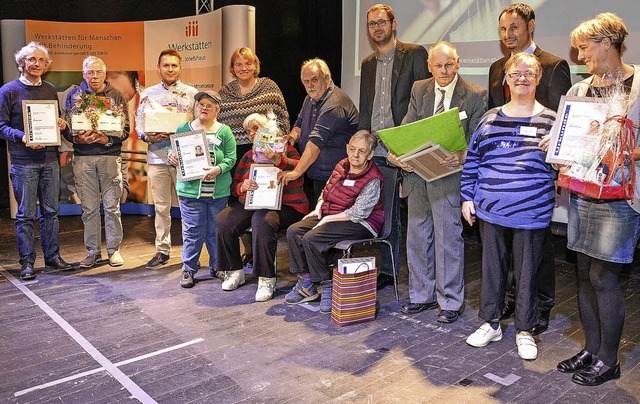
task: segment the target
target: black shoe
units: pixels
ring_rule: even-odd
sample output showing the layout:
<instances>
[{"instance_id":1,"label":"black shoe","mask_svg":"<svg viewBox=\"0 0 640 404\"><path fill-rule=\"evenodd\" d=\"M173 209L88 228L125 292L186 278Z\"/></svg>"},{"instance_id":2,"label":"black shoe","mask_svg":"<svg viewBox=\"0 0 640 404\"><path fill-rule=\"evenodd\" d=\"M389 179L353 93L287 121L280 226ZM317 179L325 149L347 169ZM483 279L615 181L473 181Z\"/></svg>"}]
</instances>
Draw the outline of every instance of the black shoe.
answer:
<instances>
[{"instance_id":1,"label":"black shoe","mask_svg":"<svg viewBox=\"0 0 640 404\"><path fill-rule=\"evenodd\" d=\"M393 275L389 275L384 273L380 273L377 277L377 284L376 286L377 290L381 290L390 285L394 285L394 280Z\"/></svg>"},{"instance_id":2,"label":"black shoe","mask_svg":"<svg viewBox=\"0 0 640 404\"><path fill-rule=\"evenodd\" d=\"M441 310L437 319L438 322L445 323L451 323L455 322L458 318L460 313L458 312L460 311L450 310Z\"/></svg>"},{"instance_id":3,"label":"black shoe","mask_svg":"<svg viewBox=\"0 0 640 404\"><path fill-rule=\"evenodd\" d=\"M588 367L572 376L572 381L577 384L585 386L597 386L611 380L620 378L620 367L619 363L611 367L607 367L602 361L596 358L594 362Z\"/></svg>"},{"instance_id":4,"label":"black shoe","mask_svg":"<svg viewBox=\"0 0 640 404\"><path fill-rule=\"evenodd\" d=\"M549 322L550 312L545 310L545 311L540 310L539 315L539 322L531 328L530 333L534 336L541 334L548 330Z\"/></svg>"},{"instance_id":5,"label":"black shoe","mask_svg":"<svg viewBox=\"0 0 640 404\"><path fill-rule=\"evenodd\" d=\"M515 302L507 302L506 304L505 302L501 315L501 320L504 320L509 318L513 316L515 312Z\"/></svg>"},{"instance_id":6,"label":"black shoe","mask_svg":"<svg viewBox=\"0 0 640 404\"><path fill-rule=\"evenodd\" d=\"M36 273L34 269L32 264L26 264L22 266L20 277L20 278L25 281L35 279L37 274Z\"/></svg>"},{"instance_id":7,"label":"black shoe","mask_svg":"<svg viewBox=\"0 0 640 404\"><path fill-rule=\"evenodd\" d=\"M581 371L585 369L593 363L596 358L595 356L585 350L582 350L577 354L568 359L562 361L557 364L557 370L564 373L573 373Z\"/></svg>"},{"instance_id":8,"label":"black shoe","mask_svg":"<svg viewBox=\"0 0 640 404\"><path fill-rule=\"evenodd\" d=\"M430 303L410 303L403 305L400 311L405 314L416 314L426 310L430 310L434 309L438 307L438 302L432 302Z\"/></svg>"},{"instance_id":9,"label":"black shoe","mask_svg":"<svg viewBox=\"0 0 640 404\"><path fill-rule=\"evenodd\" d=\"M194 286L194 281L193 272L191 271L182 271L182 274L180 282L180 286L184 288L190 288Z\"/></svg>"},{"instance_id":10,"label":"black shoe","mask_svg":"<svg viewBox=\"0 0 640 404\"><path fill-rule=\"evenodd\" d=\"M45 262L45 265L50 268L55 269L66 271L72 270L76 268L78 266L75 264L73 264L65 262L61 257L57 257L52 260L47 262Z\"/></svg>"},{"instance_id":11,"label":"black shoe","mask_svg":"<svg viewBox=\"0 0 640 404\"><path fill-rule=\"evenodd\" d=\"M158 251L146 265L146 269L153 270L151 269L156 269L162 265L169 261L170 257L169 255L159 252Z\"/></svg>"}]
</instances>

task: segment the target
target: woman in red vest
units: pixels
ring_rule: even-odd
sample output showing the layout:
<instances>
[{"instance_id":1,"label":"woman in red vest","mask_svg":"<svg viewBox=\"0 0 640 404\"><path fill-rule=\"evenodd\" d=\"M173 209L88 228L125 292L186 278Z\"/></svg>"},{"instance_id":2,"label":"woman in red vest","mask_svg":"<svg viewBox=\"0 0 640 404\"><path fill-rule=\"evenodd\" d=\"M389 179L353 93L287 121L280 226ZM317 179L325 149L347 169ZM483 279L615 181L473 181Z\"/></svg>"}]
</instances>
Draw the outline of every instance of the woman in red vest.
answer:
<instances>
[{"instance_id":1,"label":"woman in red vest","mask_svg":"<svg viewBox=\"0 0 640 404\"><path fill-rule=\"evenodd\" d=\"M377 143L377 137L364 130L353 134L347 147L347 158L340 161L334 169L313 212L309 213L303 220L289 227L287 237L290 261L290 272L298 274L298 281L294 288L285 298L286 303L295 304L317 300L321 295L320 311L328 314L331 310L332 274L330 267L332 254L330 252L337 242L347 239L358 239L376 237L383 228L384 216L380 199L383 182L382 175L372 160Z\"/></svg>"}]
</instances>

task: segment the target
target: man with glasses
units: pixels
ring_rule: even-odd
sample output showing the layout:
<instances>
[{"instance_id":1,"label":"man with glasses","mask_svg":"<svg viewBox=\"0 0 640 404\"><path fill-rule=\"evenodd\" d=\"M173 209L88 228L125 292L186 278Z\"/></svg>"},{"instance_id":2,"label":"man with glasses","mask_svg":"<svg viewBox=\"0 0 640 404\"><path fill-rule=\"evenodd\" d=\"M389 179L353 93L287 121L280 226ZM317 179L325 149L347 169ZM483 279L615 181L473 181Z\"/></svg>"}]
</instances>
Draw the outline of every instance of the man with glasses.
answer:
<instances>
[{"instance_id":1,"label":"man with glasses","mask_svg":"<svg viewBox=\"0 0 640 404\"><path fill-rule=\"evenodd\" d=\"M502 11L499 17L499 25L501 41L511 53L491 64L489 74L489 93L488 108L492 108L504 105L510 100L510 95L506 84L504 67L508 59L514 54L522 52L535 55L538 59L542 67L542 74L535 96L536 100L549 109L557 111L561 96L565 94L571 86L570 70L567 61L547 52L542 51L533 40L533 35L535 27L535 12L529 5L518 3L509 6ZM555 301L555 271L553 237L550 228L547 228L543 250L543 257L537 273L537 283L538 307L540 320L538 324L532 328L531 333L537 335L547 330L549 322L550 313ZM514 315L515 305L515 281L512 270L510 270L507 285L506 299L502 315L503 320Z\"/></svg>"},{"instance_id":2,"label":"man with glasses","mask_svg":"<svg viewBox=\"0 0 640 404\"><path fill-rule=\"evenodd\" d=\"M422 46L404 43L396 39L397 22L393 9L386 4L376 4L367 11L367 31L374 45L374 51L363 60L361 66L359 130L366 129L375 134L380 130L400 125L407 112L412 85L415 81L425 79L431 76L427 68L428 51ZM399 203L394 208L392 230L388 240L392 245L395 268L391 268L391 257L386 248L381 248L381 272L378 278L378 290L393 283L393 271L399 273L400 259L400 245L401 225ZM387 148L380 142L375 150L374 161L381 170L398 170L387 164ZM399 184L396 184L396 195L399 190Z\"/></svg>"},{"instance_id":3,"label":"man with glasses","mask_svg":"<svg viewBox=\"0 0 640 404\"><path fill-rule=\"evenodd\" d=\"M193 87L181 82L181 56L177 50L167 49L161 52L158 59L158 72L161 78L161 82L144 90L139 97L141 101L137 112L136 125L136 131L140 139L148 143L147 161L148 167L147 172L150 184L155 210L155 244L157 252L146 265L146 269L157 269L169 260L171 247L171 214L172 200L177 202L176 189L176 169L167 162L167 154L170 146L169 133L144 133L144 119L145 111L152 105L158 105L172 109L178 112L193 112L194 95L199 91Z\"/></svg>"},{"instance_id":4,"label":"man with glasses","mask_svg":"<svg viewBox=\"0 0 640 404\"><path fill-rule=\"evenodd\" d=\"M22 280L30 280L36 278L35 263L35 218L37 214L37 202L40 202L40 239L46 267L70 271L74 266L65 262L59 255L59 222L58 218L59 210L60 176L59 155L57 146L26 145L22 105L22 100L58 100L56 89L51 83L42 80L42 76L46 71L51 62L48 50L37 42L31 42L16 53L15 58L20 74L19 78L8 82L0 88L0 138L6 140L10 159L10 175L14 195L18 205L16 213L15 230ZM64 133L69 131L64 120L59 118L58 123L59 129Z\"/></svg>"},{"instance_id":5,"label":"man with glasses","mask_svg":"<svg viewBox=\"0 0 640 404\"><path fill-rule=\"evenodd\" d=\"M104 207L106 245L110 266L123 266L124 261L120 253L120 246L123 236L120 209L120 199L123 189L121 166L121 144L129 135L127 101L123 95L106 81L106 65L99 57L89 56L83 60L83 82L68 93L66 103L66 111L71 121L71 114L85 112L80 110L82 104L95 97L97 106L101 100L111 104L111 111L119 110L123 118L122 130L105 132L97 129L81 130L73 130L73 135L64 136L73 143L74 151L73 170L77 193L81 203L84 228L84 241L88 254L80 263L81 268L92 268L101 258L101 238L102 234L100 204Z\"/></svg>"}]
</instances>

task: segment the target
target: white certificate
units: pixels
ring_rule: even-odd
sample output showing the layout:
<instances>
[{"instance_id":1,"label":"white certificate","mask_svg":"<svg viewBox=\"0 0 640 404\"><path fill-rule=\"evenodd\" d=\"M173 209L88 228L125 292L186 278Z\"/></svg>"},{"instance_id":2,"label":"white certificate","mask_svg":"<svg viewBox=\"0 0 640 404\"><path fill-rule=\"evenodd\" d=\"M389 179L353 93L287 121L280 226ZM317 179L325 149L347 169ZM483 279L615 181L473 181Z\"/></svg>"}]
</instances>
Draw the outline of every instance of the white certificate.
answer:
<instances>
[{"instance_id":1,"label":"white certificate","mask_svg":"<svg viewBox=\"0 0 640 404\"><path fill-rule=\"evenodd\" d=\"M551 142L547 154L546 163L570 164L579 160L599 142L602 130L607 117L608 105L600 99L585 97L562 96L556 119L551 130Z\"/></svg>"},{"instance_id":2,"label":"white certificate","mask_svg":"<svg viewBox=\"0 0 640 404\"><path fill-rule=\"evenodd\" d=\"M281 205L282 193L283 189L282 185L278 183L277 176L281 170L271 164L252 164L250 170L249 179L254 181L258 184L258 188L253 191L248 191L245 200L245 209L252 210L264 209L281 210Z\"/></svg>"},{"instance_id":3,"label":"white certificate","mask_svg":"<svg viewBox=\"0 0 640 404\"><path fill-rule=\"evenodd\" d=\"M178 165L177 169L179 180L183 182L198 179L202 179L206 173L205 168L211 167L208 149L208 144L205 133L202 129L197 131L186 132L170 135L171 142L173 151L177 152L178 161Z\"/></svg>"},{"instance_id":4,"label":"white certificate","mask_svg":"<svg viewBox=\"0 0 640 404\"><path fill-rule=\"evenodd\" d=\"M24 125L24 131L26 135L26 145L33 145L55 146L61 144L60 133L57 123L58 115L58 102L53 100L23 100L22 105Z\"/></svg>"}]
</instances>

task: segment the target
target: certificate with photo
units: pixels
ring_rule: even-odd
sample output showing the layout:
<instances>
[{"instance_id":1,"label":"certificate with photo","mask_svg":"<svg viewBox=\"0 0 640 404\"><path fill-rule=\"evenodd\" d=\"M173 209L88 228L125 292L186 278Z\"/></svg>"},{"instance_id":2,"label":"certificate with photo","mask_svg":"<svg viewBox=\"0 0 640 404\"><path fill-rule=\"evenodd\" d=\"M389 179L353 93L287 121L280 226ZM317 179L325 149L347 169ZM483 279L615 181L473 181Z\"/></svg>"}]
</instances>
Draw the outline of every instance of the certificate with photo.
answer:
<instances>
[{"instance_id":1,"label":"certificate with photo","mask_svg":"<svg viewBox=\"0 0 640 404\"><path fill-rule=\"evenodd\" d=\"M23 100L22 105L24 125L24 130L26 137L26 144L29 146L34 145L53 146L57 146L61 144L60 133L57 123L58 117L58 102L53 100Z\"/></svg>"},{"instance_id":2,"label":"certificate with photo","mask_svg":"<svg viewBox=\"0 0 640 404\"><path fill-rule=\"evenodd\" d=\"M264 209L281 210L281 204L283 188L282 185L278 183L277 176L281 170L271 164L252 164L250 170L249 179L254 181L258 184L258 188L253 191L248 191L245 200L245 209L252 210Z\"/></svg>"},{"instance_id":3,"label":"certificate with photo","mask_svg":"<svg viewBox=\"0 0 640 404\"><path fill-rule=\"evenodd\" d=\"M551 130L551 141L546 159L547 163L569 164L581 159L587 150L592 150L599 141L607 119L608 105L594 98L567 96L562 96L556 119Z\"/></svg>"},{"instance_id":4,"label":"certificate with photo","mask_svg":"<svg viewBox=\"0 0 640 404\"><path fill-rule=\"evenodd\" d=\"M188 181L198 179L202 179L205 173L205 168L210 168L211 166L208 150L208 144L205 133L202 129L197 131L186 132L170 135L171 142L173 151L177 153L178 162L177 173L180 181Z\"/></svg>"}]
</instances>

